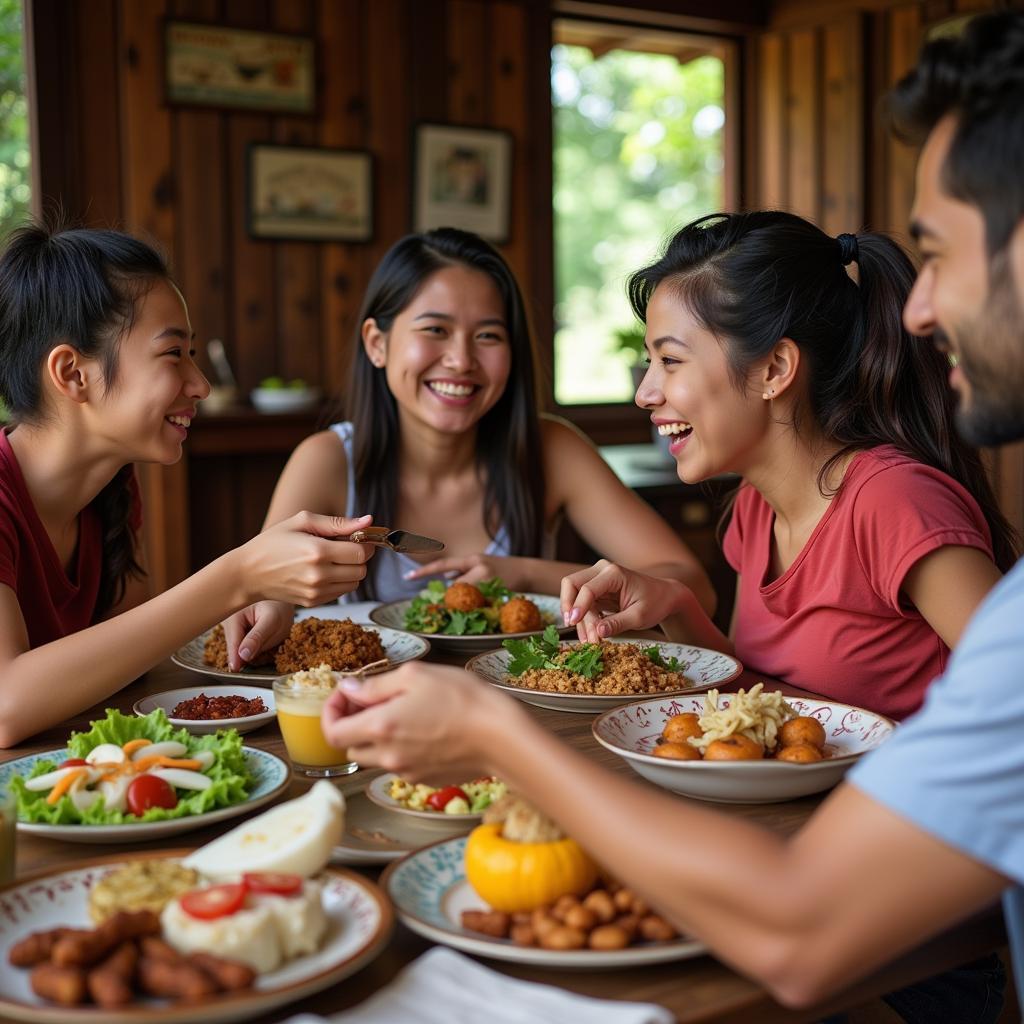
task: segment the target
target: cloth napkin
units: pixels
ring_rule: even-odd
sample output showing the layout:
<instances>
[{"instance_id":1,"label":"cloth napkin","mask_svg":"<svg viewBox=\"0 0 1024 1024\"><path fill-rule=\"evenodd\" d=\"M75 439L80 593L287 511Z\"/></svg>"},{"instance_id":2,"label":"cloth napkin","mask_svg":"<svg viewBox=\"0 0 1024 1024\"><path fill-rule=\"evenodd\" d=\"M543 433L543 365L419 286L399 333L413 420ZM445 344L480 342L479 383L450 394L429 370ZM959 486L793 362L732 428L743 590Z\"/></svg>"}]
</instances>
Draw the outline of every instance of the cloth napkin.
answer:
<instances>
[{"instance_id":1,"label":"cloth napkin","mask_svg":"<svg viewBox=\"0 0 1024 1024\"><path fill-rule=\"evenodd\" d=\"M355 1008L328 1018L307 1014L291 1017L285 1024L401 1024L529 1024L565 1024L576 1020L589 1024L673 1024L676 1017L665 1008L652 1004L595 999L574 994L556 987L510 978L448 948L434 947L402 970L393 982Z\"/></svg>"}]
</instances>

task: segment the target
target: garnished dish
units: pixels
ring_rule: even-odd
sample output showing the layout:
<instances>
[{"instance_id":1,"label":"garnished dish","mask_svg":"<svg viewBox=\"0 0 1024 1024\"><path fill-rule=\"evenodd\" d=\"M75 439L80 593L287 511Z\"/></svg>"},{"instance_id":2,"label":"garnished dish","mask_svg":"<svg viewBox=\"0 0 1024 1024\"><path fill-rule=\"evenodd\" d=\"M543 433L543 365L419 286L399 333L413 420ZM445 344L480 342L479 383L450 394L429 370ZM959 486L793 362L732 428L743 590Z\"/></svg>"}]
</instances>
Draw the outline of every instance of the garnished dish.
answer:
<instances>
[{"instance_id":1,"label":"garnished dish","mask_svg":"<svg viewBox=\"0 0 1024 1024\"><path fill-rule=\"evenodd\" d=\"M0 938L7 960L0 968L0 1014L36 1020L94 1019L96 1008L115 1012L118 1022L154 1020L173 1022L244 1019L325 987L358 969L381 949L391 926L390 910L371 882L325 864L343 829L344 799L332 785L321 782L303 797L277 807L189 855L158 852L127 862L114 857L69 871L45 873L1 896L5 913L0 921ZM240 868L242 851L253 850L255 863Z\"/></svg>"},{"instance_id":2,"label":"garnished dish","mask_svg":"<svg viewBox=\"0 0 1024 1024\"><path fill-rule=\"evenodd\" d=\"M520 699L543 707L585 713L602 710L642 694L670 695L701 691L736 677L743 670L735 659L717 652L676 643L613 639L595 643L560 642L554 626L526 639L506 638L501 650L478 655L468 662L467 668Z\"/></svg>"},{"instance_id":3,"label":"garnished dish","mask_svg":"<svg viewBox=\"0 0 1024 1024\"><path fill-rule=\"evenodd\" d=\"M163 692L139 699L132 707L136 714L144 716L159 708L165 712L172 726L183 728L194 734L202 734L230 728L242 733L258 729L275 719L276 704L272 692L262 687L242 686L234 682L230 685L217 685L200 688L188 687Z\"/></svg>"},{"instance_id":4,"label":"garnished dish","mask_svg":"<svg viewBox=\"0 0 1024 1024\"><path fill-rule=\"evenodd\" d=\"M369 800L397 815L415 819L423 825L443 827L451 831L460 827L466 830L479 822L487 807L506 794L507 788L504 782L492 777L481 777L468 782L437 787L411 783L391 773L376 776L368 785L365 792Z\"/></svg>"},{"instance_id":5,"label":"garnished dish","mask_svg":"<svg viewBox=\"0 0 1024 1024\"><path fill-rule=\"evenodd\" d=\"M478 955L543 965L598 969L680 959L706 951L703 944L680 937L673 927L631 892L610 879L601 879L599 868L584 849L555 824L516 796L507 795L488 808L483 822L466 837L444 841L412 854L387 869L381 879L405 923L420 934Z\"/></svg>"},{"instance_id":6,"label":"garnished dish","mask_svg":"<svg viewBox=\"0 0 1024 1024\"><path fill-rule=\"evenodd\" d=\"M722 802L753 803L781 801L825 790L836 784L856 759L885 740L896 726L890 719L867 710L842 704L763 692L763 684L732 694L710 691L706 696L640 701L606 712L594 721L592 728L596 740L627 761L639 774L671 791L692 797Z\"/></svg>"}]
</instances>

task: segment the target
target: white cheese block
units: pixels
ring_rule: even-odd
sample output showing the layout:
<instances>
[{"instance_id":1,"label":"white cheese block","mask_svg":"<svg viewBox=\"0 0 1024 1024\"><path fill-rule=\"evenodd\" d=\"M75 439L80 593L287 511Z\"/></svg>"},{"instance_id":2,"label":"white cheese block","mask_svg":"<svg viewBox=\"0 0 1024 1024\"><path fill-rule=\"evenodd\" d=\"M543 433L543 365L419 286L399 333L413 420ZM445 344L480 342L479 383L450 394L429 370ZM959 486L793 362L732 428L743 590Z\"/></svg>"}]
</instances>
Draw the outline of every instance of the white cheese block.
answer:
<instances>
[{"instance_id":1,"label":"white cheese block","mask_svg":"<svg viewBox=\"0 0 1024 1024\"><path fill-rule=\"evenodd\" d=\"M169 902L160 915L164 938L181 953L204 952L245 963L259 973L273 971L283 960L278 927L271 908L258 901L249 900L246 907L231 915L207 921L194 918L183 910L178 899Z\"/></svg>"}]
</instances>

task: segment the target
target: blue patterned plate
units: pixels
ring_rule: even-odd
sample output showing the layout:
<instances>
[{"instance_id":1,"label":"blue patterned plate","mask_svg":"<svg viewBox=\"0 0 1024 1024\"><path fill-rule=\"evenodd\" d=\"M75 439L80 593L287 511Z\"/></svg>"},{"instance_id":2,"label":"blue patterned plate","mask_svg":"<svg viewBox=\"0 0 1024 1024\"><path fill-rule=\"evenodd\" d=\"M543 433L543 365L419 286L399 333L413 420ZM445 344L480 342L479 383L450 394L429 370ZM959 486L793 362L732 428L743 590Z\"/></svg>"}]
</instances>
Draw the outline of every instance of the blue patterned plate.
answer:
<instances>
[{"instance_id":1,"label":"blue patterned plate","mask_svg":"<svg viewBox=\"0 0 1024 1024\"><path fill-rule=\"evenodd\" d=\"M243 746L248 768L255 781L247 799L238 804L217 809L203 814L162 821L115 825L53 824L18 822L18 830L47 838L86 843L105 843L142 842L182 833L252 812L277 797L290 784L291 768L280 758L264 750ZM13 775L27 776L39 760L59 762L73 755L66 749L25 756L0 765L0 791L5 791Z\"/></svg>"},{"instance_id":2,"label":"blue patterned plate","mask_svg":"<svg viewBox=\"0 0 1024 1024\"><path fill-rule=\"evenodd\" d=\"M665 942L641 944L614 951L582 950L557 951L517 945L510 940L494 938L463 928L460 923L462 910L487 909L465 879L464 852L467 836L437 842L413 852L384 869L379 883L391 900L400 919L412 930L429 939L475 955L548 967L603 970L613 967L629 967L691 958L707 953L707 947L696 939L680 938Z\"/></svg>"},{"instance_id":3,"label":"blue patterned plate","mask_svg":"<svg viewBox=\"0 0 1024 1024\"><path fill-rule=\"evenodd\" d=\"M246 668L234 673L215 668L205 663L204 652L206 641L212 630L208 630L176 651L171 658L174 663L191 671L231 680L243 680L247 682L262 681L270 684L281 675L270 667L264 671L254 668ZM362 628L378 633L389 661L394 665L424 657L430 649L430 642L416 635L395 629L366 625Z\"/></svg>"}]
</instances>

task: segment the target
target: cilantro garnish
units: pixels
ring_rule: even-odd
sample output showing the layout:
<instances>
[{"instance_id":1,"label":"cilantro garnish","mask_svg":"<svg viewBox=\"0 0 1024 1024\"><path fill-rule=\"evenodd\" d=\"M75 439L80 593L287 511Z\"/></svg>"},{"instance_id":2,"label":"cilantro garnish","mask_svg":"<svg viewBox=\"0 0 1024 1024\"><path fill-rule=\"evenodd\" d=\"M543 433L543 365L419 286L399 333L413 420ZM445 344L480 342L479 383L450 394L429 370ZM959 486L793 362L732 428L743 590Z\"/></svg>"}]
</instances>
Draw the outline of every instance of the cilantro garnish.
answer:
<instances>
[{"instance_id":1,"label":"cilantro garnish","mask_svg":"<svg viewBox=\"0 0 1024 1024\"><path fill-rule=\"evenodd\" d=\"M664 668L669 671L676 672L683 671L687 667L685 663L673 656L670 656L667 661L662 657L659 649L656 645L643 649L642 653L657 666Z\"/></svg>"},{"instance_id":2,"label":"cilantro garnish","mask_svg":"<svg viewBox=\"0 0 1024 1024\"><path fill-rule=\"evenodd\" d=\"M519 676L529 669L562 669L582 675L586 678L592 678L603 671L602 651L599 644L580 644L564 651L560 650L558 631L553 625L549 625L541 636L533 636L524 640L506 639L502 644L512 655L508 668L509 675Z\"/></svg>"},{"instance_id":3,"label":"cilantro garnish","mask_svg":"<svg viewBox=\"0 0 1024 1024\"><path fill-rule=\"evenodd\" d=\"M475 584L490 604L499 604L514 596L514 592L508 589L500 578L496 577L492 579Z\"/></svg>"}]
</instances>

